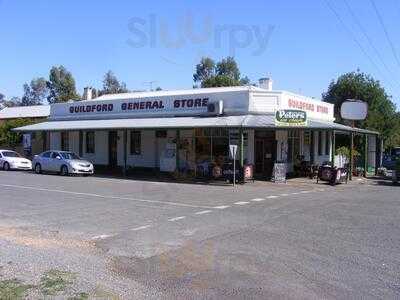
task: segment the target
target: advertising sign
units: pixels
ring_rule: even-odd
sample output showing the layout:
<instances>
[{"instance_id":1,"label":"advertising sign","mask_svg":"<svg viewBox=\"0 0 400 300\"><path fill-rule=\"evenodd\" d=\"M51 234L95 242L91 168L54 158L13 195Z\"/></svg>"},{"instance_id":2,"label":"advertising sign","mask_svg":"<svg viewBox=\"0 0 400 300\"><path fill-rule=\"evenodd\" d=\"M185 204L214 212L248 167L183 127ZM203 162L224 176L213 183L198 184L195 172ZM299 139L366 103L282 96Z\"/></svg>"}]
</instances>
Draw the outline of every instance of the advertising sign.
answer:
<instances>
[{"instance_id":1,"label":"advertising sign","mask_svg":"<svg viewBox=\"0 0 400 300\"><path fill-rule=\"evenodd\" d=\"M352 120L363 120L367 117L368 105L367 103L360 100L352 100L350 99L342 103L341 110L341 116L343 119Z\"/></svg>"},{"instance_id":2,"label":"advertising sign","mask_svg":"<svg viewBox=\"0 0 400 300\"><path fill-rule=\"evenodd\" d=\"M23 146L24 150L31 150L32 146L31 141L31 134L23 134Z\"/></svg>"},{"instance_id":3,"label":"advertising sign","mask_svg":"<svg viewBox=\"0 0 400 300\"><path fill-rule=\"evenodd\" d=\"M297 110L285 109L283 110L278 110L276 113L275 120L275 124L278 126L306 126L307 124L307 114L305 111Z\"/></svg>"}]
</instances>

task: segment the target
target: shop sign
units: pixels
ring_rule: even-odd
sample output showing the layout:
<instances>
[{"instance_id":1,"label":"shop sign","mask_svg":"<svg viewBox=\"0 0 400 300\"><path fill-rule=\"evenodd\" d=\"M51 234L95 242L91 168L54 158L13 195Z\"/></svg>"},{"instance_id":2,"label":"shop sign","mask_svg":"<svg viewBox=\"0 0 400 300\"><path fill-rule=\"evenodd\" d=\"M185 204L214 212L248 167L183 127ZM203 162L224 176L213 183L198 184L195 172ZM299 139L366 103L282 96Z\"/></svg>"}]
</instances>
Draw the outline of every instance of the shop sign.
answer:
<instances>
[{"instance_id":1,"label":"shop sign","mask_svg":"<svg viewBox=\"0 0 400 300\"><path fill-rule=\"evenodd\" d=\"M277 126L306 126L307 124L307 114L305 111L299 110L283 109L285 110L277 110L276 115L275 122Z\"/></svg>"}]
</instances>

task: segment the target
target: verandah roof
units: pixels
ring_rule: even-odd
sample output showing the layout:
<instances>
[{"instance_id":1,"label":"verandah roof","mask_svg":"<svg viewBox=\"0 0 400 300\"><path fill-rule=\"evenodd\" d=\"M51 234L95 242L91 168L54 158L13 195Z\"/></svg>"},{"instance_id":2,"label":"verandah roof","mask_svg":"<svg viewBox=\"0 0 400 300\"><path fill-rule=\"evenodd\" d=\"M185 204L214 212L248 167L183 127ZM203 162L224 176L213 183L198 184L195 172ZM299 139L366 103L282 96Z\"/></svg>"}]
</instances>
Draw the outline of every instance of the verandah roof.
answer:
<instances>
[{"instance_id":1,"label":"verandah roof","mask_svg":"<svg viewBox=\"0 0 400 300\"><path fill-rule=\"evenodd\" d=\"M243 128L251 128L255 129L260 128L282 129L299 128L321 130L334 130L348 132L352 131L358 133L379 135L378 132L355 128L332 122L327 122L312 120L308 120L308 125L303 127L295 126L277 126L275 123L275 115L238 115L236 116L200 117L172 117L158 118L114 119L88 120L58 121L49 121L16 128L14 130L20 132L45 131L62 131L93 130L130 129L184 129L214 127Z\"/></svg>"}]
</instances>

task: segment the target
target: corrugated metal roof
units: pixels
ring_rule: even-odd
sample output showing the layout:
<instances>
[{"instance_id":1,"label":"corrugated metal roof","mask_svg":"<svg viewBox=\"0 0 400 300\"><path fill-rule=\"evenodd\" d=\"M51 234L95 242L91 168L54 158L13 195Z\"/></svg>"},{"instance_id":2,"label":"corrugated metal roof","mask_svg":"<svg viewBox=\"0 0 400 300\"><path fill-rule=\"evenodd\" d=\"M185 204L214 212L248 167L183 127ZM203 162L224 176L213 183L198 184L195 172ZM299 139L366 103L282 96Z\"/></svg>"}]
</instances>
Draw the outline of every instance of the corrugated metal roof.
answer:
<instances>
[{"instance_id":1,"label":"corrugated metal roof","mask_svg":"<svg viewBox=\"0 0 400 300\"><path fill-rule=\"evenodd\" d=\"M276 91L268 91L264 89L258 87L250 86L236 86L232 87L227 87L205 88L192 89L172 90L150 91L129 93L113 94L105 95L89 100L85 101L104 100L112 100L130 98L137 98L156 97L169 96L190 95L194 95L212 93L235 92L247 91L251 91L266 92L276 93Z\"/></svg>"},{"instance_id":2,"label":"corrugated metal roof","mask_svg":"<svg viewBox=\"0 0 400 300\"><path fill-rule=\"evenodd\" d=\"M240 127L247 128L267 128L286 129L295 127L289 127L275 126L275 115L239 115L237 116L203 117L176 117L154 118L124 119L90 120L66 121L50 121L22 127L14 129L17 131L42 131L83 130L98 130L121 129L162 129L185 128L222 127L236 128ZM307 126L301 128L346 131L352 131L361 133L378 134L377 132L354 128L331 122L325 122L309 120Z\"/></svg>"},{"instance_id":3,"label":"corrugated metal roof","mask_svg":"<svg viewBox=\"0 0 400 300\"><path fill-rule=\"evenodd\" d=\"M0 119L5 119L26 118L37 118L48 117L50 114L50 106L48 105L39 105L35 106L25 106L11 107L7 107L1 110L0 111Z\"/></svg>"}]
</instances>

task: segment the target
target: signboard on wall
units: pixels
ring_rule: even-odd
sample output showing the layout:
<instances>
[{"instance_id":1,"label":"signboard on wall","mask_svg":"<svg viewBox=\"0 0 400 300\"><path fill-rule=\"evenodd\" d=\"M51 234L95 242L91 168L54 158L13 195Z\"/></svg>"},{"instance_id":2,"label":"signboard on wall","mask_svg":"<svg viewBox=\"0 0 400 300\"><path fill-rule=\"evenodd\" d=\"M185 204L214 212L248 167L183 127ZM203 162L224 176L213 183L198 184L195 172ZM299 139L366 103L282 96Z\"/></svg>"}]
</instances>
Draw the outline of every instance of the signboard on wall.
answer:
<instances>
[{"instance_id":1,"label":"signboard on wall","mask_svg":"<svg viewBox=\"0 0 400 300\"><path fill-rule=\"evenodd\" d=\"M135 97L104 100L99 99L86 101L80 101L68 103L62 103L51 105L50 119L55 120L73 120L96 119L134 118L141 117L153 117L163 116L167 117L182 116L193 116L210 115L208 108L209 104L224 102L224 108L244 111L248 106L248 95L243 91L238 92L204 93L205 92L172 95L148 96L141 97L140 95Z\"/></svg>"},{"instance_id":2,"label":"signboard on wall","mask_svg":"<svg viewBox=\"0 0 400 300\"><path fill-rule=\"evenodd\" d=\"M288 109L301 110L306 112L308 118L329 121L334 121L334 105L329 103L324 102L307 97L302 97L297 95L291 94L287 94L282 97L279 105L279 109Z\"/></svg>"},{"instance_id":3,"label":"signboard on wall","mask_svg":"<svg viewBox=\"0 0 400 300\"><path fill-rule=\"evenodd\" d=\"M305 111L297 110L283 109L285 110L279 110L276 112L275 119L275 124L278 126L306 126L307 124L307 114Z\"/></svg>"}]
</instances>

